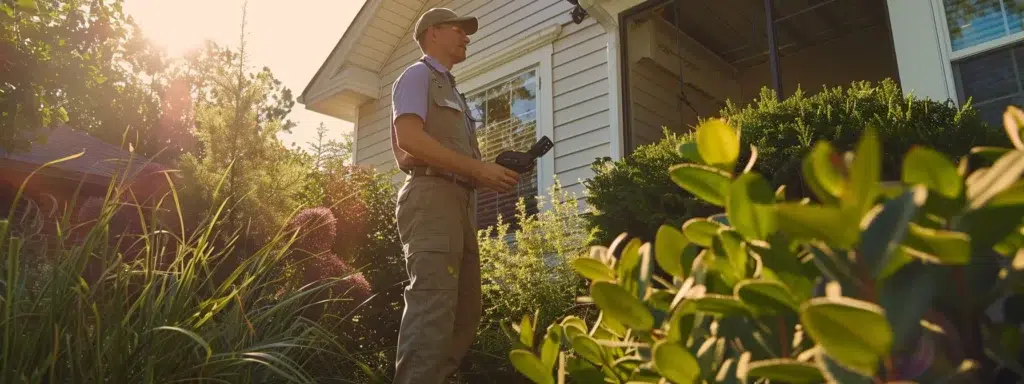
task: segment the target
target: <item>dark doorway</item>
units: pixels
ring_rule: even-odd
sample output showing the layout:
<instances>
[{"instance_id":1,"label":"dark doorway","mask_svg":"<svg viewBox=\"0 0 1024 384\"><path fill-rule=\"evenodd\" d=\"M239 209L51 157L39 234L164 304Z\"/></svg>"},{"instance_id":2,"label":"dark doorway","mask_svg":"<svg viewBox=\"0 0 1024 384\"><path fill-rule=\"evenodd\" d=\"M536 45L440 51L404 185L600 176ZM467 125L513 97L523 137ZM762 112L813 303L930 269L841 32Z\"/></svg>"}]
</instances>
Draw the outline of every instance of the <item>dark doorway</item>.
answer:
<instances>
[{"instance_id":1,"label":"dark doorway","mask_svg":"<svg viewBox=\"0 0 1024 384\"><path fill-rule=\"evenodd\" d=\"M775 78L785 98L799 89L812 95L825 87L848 86L851 82L864 80L876 82L889 78L898 82L898 71L885 2L876 0L727 0L705 1L655 0L647 2L624 13L620 22L623 57L624 115L626 123L625 146L630 153L638 146L660 140L663 128L678 132L689 131L700 117L715 117L728 100L742 105L758 98L763 87L776 89ZM778 70L773 70L767 7L771 2Z\"/></svg>"}]
</instances>

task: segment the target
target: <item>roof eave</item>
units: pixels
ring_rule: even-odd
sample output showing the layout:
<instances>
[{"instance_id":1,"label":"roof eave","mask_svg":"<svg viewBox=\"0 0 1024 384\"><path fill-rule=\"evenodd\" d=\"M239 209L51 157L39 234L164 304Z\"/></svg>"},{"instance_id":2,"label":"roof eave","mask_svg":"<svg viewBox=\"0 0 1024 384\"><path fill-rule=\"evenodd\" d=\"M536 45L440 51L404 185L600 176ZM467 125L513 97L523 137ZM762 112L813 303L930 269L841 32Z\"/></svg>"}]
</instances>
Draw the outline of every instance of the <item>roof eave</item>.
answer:
<instances>
[{"instance_id":1,"label":"roof eave","mask_svg":"<svg viewBox=\"0 0 1024 384\"><path fill-rule=\"evenodd\" d=\"M367 0L361 8L331 52L323 62L297 99L300 104L309 104L309 91L319 82L328 80L331 77L327 71L329 65L335 57L345 57L352 49L360 37L364 35L365 30L376 15L381 6L383 0ZM323 78L326 74L328 78ZM341 65L345 65L344 61Z\"/></svg>"}]
</instances>

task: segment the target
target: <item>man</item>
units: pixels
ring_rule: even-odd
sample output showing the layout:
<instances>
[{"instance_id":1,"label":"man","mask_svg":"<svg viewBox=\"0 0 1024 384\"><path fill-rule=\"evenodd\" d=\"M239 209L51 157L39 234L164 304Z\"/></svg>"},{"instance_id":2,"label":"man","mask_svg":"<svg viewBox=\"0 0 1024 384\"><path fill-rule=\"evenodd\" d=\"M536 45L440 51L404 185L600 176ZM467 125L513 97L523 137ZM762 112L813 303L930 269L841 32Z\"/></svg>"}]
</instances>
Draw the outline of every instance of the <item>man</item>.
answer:
<instances>
[{"instance_id":1,"label":"man","mask_svg":"<svg viewBox=\"0 0 1024 384\"><path fill-rule=\"evenodd\" d=\"M402 317L397 350L395 383L440 383L454 373L473 341L482 313L479 249L476 239L476 187L485 187L504 192L518 184L519 174L496 164L483 162L467 105L450 73L453 66L465 60L469 36L477 32L478 20L474 17L461 17L449 9L435 8L424 13L416 23L414 36L424 55L420 60L406 69L395 82L392 97L392 144L397 164L408 176L399 191L396 215L410 282L405 292L405 309Z\"/></svg>"}]
</instances>

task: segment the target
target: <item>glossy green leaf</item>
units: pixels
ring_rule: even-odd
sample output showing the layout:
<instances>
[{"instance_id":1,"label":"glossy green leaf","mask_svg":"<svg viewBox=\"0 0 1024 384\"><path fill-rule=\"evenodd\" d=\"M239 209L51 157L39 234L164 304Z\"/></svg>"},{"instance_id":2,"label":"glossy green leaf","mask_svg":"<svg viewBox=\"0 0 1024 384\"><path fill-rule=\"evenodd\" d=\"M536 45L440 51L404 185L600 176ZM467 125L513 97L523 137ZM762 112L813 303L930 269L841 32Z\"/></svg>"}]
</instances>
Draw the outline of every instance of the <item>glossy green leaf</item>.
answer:
<instances>
[{"instance_id":1,"label":"glossy green leaf","mask_svg":"<svg viewBox=\"0 0 1024 384\"><path fill-rule=\"evenodd\" d=\"M669 321L669 326L668 339L671 340L684 342L689 337L695 323L697 311L697 304L691 300L686 300L677 305L672 314Z\"/></svg>"},{"instance_id":2,"label":"glossy green leaf","mask_svg":"<svg viewBox=\"0 0 1024 384\"><path fill-rule=\"evenodd\" d=\"M956 198L960 195L963 189L963 180L957 172L957 166L944 155L934 150L925 147L915 146L908 153L904 161L902 169L902 180L908 184L921 184L941 195L951 199Z\"/></svg>"},{"instance_id":3,"label":"glossy green leaf","mask_svg":"<svg viewBox=\"0 0 1024 384\"><path fill-rule=\"evenodd\" d=\"M655 239L655 257L658 264L661 268L673 276L685 278L689 272L690 264L686 263L683 259L684 248L689 244L682 232L682 231L671 226L663 225L658 228Z\"/></svg>"},{"instance_id":4,"label":"glossy green leaf","mask_svg":"<svg viewBox=\"0 0 1024 384\"><path fill-rule=\"evenodd\" d=\"M688 141L682 143L678 145L677 152L685 159L689 161L697 164L706 165L703 160L698 150L698 144L694 141Z\"/></svg>"},{"instance_id":5,"label":"glossy green leaf","mask_svg":"<svg viewBox=\"0 0 1024 384\"><path fill-rule=\"evenodd\" d=\"M587 257L580 257L572 260L570 263L575 270L583 277L595 281L615 281L615 276L614 272L610 267L599 260Z\"/></svg>"},{"instance_id":6,"label":"glossy green leaf","mask_svg":"<svg viewBox=\"0 0 1024 384\"><path fill-rule=\"evenodd\" d=\"M775 196L768 182L759 174L755 172L749 172L741 175L730 185L729 192L726 203L726 211L732 225L747 238L763 240L776 230L777 225L772 209Z\"/></svg>"},{"instance_id":7,"label":"glossy green leaf","mask_svg":"<svg viewBox=\"0 0 1024 384\"><path fill-rule=\"evenodd\" d=\"M715 214L708 217L707 219L714 222L718 223L724 226L731 226L730 222L726 214L722 213L718 213L720 214Z\"/></svg>"},{"instance_id":8,"label":"glossy green leaf","mask_svg":"<svg viewBox=\"0 0 1024 384\"><path fill-rule=\"evenodd\" d=\"M869 384L874 382L871 376L867 376L850 369L842 365L829 356L823 351L819 350L815 361L821 371L826 377L826 382L831 383L854 384Z\"/></svg>"},{"instance_id":9,"label":"glossy green leaf","mask_svg":"<svg viewBox=\"0 0 1024 384\"><path fill-rule=\"evenodd\" d=\"M691 242L709 249L712 245L712 238L715 237L719 229L725 227L719 223L701 218L695 218L687 220L683 225L682 229L684 236Z\"/></svg>"},{"instance_id":10,"label":"glossy green leaf","mask_svg":"<svg viewBox=\"0 0 1024 384\"><path fill-rule=\"evenodd\" d=\"M904 193L898 198L885 202L881 210L871 221L862 234L859 249L860 262L867 267L871 276L877 278L888 265L895 252L903 241L909 225L917 213L918 208L923 205L927 196L927 190L922 187L917 187Z\"/></svg>"},{"instance_id":11,"label":"glossy green leaf","mask_svg":"<svg viewBox=\"0 0 1024 384\"><path fill-rule=\"evenodd\" d=\"M971 253L971 240L968 234L960 232L948 231L925 227L909 222L907 237L905 244L909 247L926 255L943 264L961 265L966 264L970 261Z\"/></svg>"},{"instance_id":12,"label":"glossy green leaf","mask_svg":"<svg viewBox=\"0 0 1024 384\"><path fill-rule=\"evenodd\" d=\"M510 352L510 359L513 366L521 373L535 383L540 384L555 384L551 371L547 370L539 358L527 350L517 349Z\"/></svg>"},{"instance_id":13,"label":"glossy green leaf","mask_svg":"<svg viewBox=\"0 0 1024 384\"><path fill-rule=\"evenodd\" d=\"M970 235L973 250L986 250L991 248L1000 241L1005 239L1024 225L1024 182L1019 182L993 197L985 206L969 211L963 218L958 228Z\"/></svg>"},{"instance_id":14,"label":"glossy green leaf","mask_svg":"<svg viewBox=\"0 0 1024 384\"><path fill-rule=\"evenodd\" d=\"M1024 112L1018 107L1011 105L1005 109L1003 116L1003 125L1008 137L1015 148L1020 150L1024 150L1024 141L1021 136L1024 129Z\"/></svg>"},{"instance_id":15,"label":"glossy green leaf","mask_svg":"<svg viewBox=\"0 0 1024 384\"><path fill-rule=\"evenodd\" d=\"M604 360L601 346L591 337L586 334L573 336L570 340L570 344L575 352L589 362L598 365L603 364Z\"/></svg>"},{"instance_id":16,"label":"glossy green leaf","mask_svg":"<svg viewBox=\"0 0 1024 384\"><path fill-rule=\"evenodd\" d=\"M567 340L572 340L574 337L582 335L587 335L587 331L586 328L582 328L575 326L563 326L564 333Z\"/></svg>"},{"instance_id":17,"label":"glossy green leaf","mask_svg":"<svg viewBox=\"0 0 1024 384\"><path fill-rule=\"evenodd\" d=\"M800 240L822 240L833 246L845 249L849 249L857 240L858 228L844 223L842 213L836 206L810 205L803 205L795 203L782 203L776 205L776 214L779 231Z\"/></svg>"},{"instance_id":18,"label":"glossy green leaf","mask_svg":"<svg viewBox=\"0 0 1024 384\"><path fill-rule=\"evenodd\" d=\"M915 260L897 271L888 279L884 283L879 293L879 303L884 310L887 318L892 329L894 342L899 345L909 342L915 330L920 328L920 320L932 306L934 296L938 293L941 275L936 265L923 263Z\"/></svg>"},{"instance_id":19,"label":"glossy green leaf","mask_svg":"<svg viewBox=\"0 0 1024 384\"><path fill-rule=\"evenodd\" d=\"M740 149L740 137L736 130L721 119L711 119L698 126L696 130L696 139L699 153L704 162L710 165L722 167L729 167L733 166L739 157Z\"/></svg>"},{"instance_id":20,"label":"glossy green leaf","mask_svg":"<svg viewBox=\"0 0 1024 384\"><path fill-rule=\"evenodd\" d=\"M749 279L741 282L734 287L734 295L749 307L761 313L770 315L787 312L796 312L799 310L798 303L793 299L793 295L786 286L779 282L762 280L755 280Z\"/></svg>"},{"instance_id":21,"label":"glossy green leaf","mask_svg":"<svg viewBox=\"0 0 1024 384\"><path fill-rule=\"evenodd\" d=\"M1001 193L1019 180L1024 169L1024 150L1014 150L1000 157L990 168L983 169L975 172L985 171L978 177L969 178L967 184L967 197L970 202L970 208L976 209L986 204L988 200Z\"/></svg>"},{"instance_id":22,"label":"glossy green leaf","mask_svg":"<svg viewBox=\"0 0 1024 384\"><path fill-rule=\"evenodd\" d=\"M670 177L672 181L691 194L713 205L724 207L728 188L731 181L729 174L721 170L708 166L693 164L680 164L670 167Z\"/></svg>"},{"instance_id":23,"label":"glossy green leaf","mask_svg":"<svg viewBox=\"0 0 1024 384\"><path fill-rule=\"evenodd\" d=\"M901 268L907 264L915 260L911 252L915 252L913 251L908 252L908 249L904 244L894 249L887 264L879 273L877 277L880 280L888 279L891 276Z\"/></svg>"},{"instance_id":24,"label":"glossy green leaf","mask_svg":"<svg viewBox=\"0 0 1024 384\"><path fill-rule=\"evenodd\" d=\"M519 328L520 336L520 341L528 348L533 348L534 344L534 331L532 323L530 317L525 314L521 320Z\"/></svg>"},{"instance_id":25,"label":"glossy green leaf","mask_svg":"<svg viewBox=\"0 0 1024 384\"><path fill-rule=\"evenodd\" d=\"M972 156L976 156L990 163L993 163L1001 157L1007 153L1008 153L1013 149L1002 147L992 147L980 146L971 148L970 153Z\"/></svg>"},{"instance_id":26,"label":"glossy green leaf","mask_svg":"<svg viewBox=\"0 0 1024 384\"><path fill-rule=\"evenodd\" d=\"M564 329L565 328L574 327L586 332L587 328L585 321L580 318L576 316L570 316L572 315L564 317L560 323Z\"/></svg>"},{"instance_id":27,"label":"glossy green leaf","mask_svg":"<svg viewBox=\"0 0 1024 384\"><path fill-rule=\"evenodd\" d=\"M562 327L556 324L552 324L548 328L540 350L540 359L549 372L553 369L557 360L562 337Z\"/></svg>"},{"instance_id":28,"label":"glossy green leaf","mask_svg":"<svg viewBox=\"0 0 1024 384\"><path fill-rule=\"evenodd\" d=\"M591 296L596 304L605 314L623 325L637 331L649 331L654 325L654 318L650 311L636 296L632 295L619 285L608 282L594 282L591 287Z\"/></svg>"},{"instance_id":29,"label":"glossy green leaf","mask_svg":"<svg viewBox=\"0 0 1024 384\"><path fill-rule=\"evenodd\" d=\"M638 238L631 238L621 249L616 270L618 281L622 286L627 288L629 293L638 294L638 284L639 276L638 272L642 257L640 253L640 249L643 244Z\"/></svg>"},{"instance_id":30,"label":"glossy green leaf","mask_svg":"<svg viewBox=\"0 0 1024 384\"><path fill-rule=\"evenodd\" d=\"M696 358L683 344L676 342L663 340L655 344L653 348L654 364L657 370L667 379L674 383L684 384L695 383L701 373L701 367Z\"/></svg>"},{"instance_id":31,"label":"glossy green leaf","mask_svg":"<svg viewBox=\"0 0 1024 384\"><path fill-rule=\"evenodd\" d=\"M887 355L893 344L893 334L883 309L876 304L847 297L817 297L806 302L801 306L800 319L805 331L831 356L837 361L855 371L870 376L874 375L883 356Z\"/></svg>"},{"instance_id":32,"label":"glossy green leaf","mask_svg":"<svg viewBox=\"0 0 1024 384\"><path fill-rule=\"evenodd\" d=\"M750 313L748 308L739 300L732 296L712 294L707 294L702 297L693 300L696 305L696 310L699 311L724 316L735 316L746 315Z\"/></svg>"},{"instance_id":33,"label":"glossy green leaf","mask_svg":"<svg viewBox=\"0 0 1024 384\"><path fill-rule=\"evenodd\" d=\"M857 145L855 154L850 171L850 176L847 191L843 193L841 203L845 222L858 225L863 215L871 209L876 198L882 192L879 184L881 176L881 152L880 143L875 129L868 127L863 133Z\"/></svg>"},{"instance_id":34,"label":"glossy green leaf","mask_svg":"<svg viewBox=\"0 0 1024 384\"><path fill-rule=\"evenodd\" d=\"M712 249L717 257L712 264L713 269L723 274L726 282L732 285L737 283L747 276L747 262L748 258L745 244L741 234L733 230L724 228L719 230L718 235L712 238Z\"/></svg>"},{"instance_id":35,"label":"glossy green leaf","mask_svg":"<svg viewBox=\"0 0 1024 384\"><path fill-rule=\"evenodd\" d=\"M838 201L838 197L842 194L844 183L843 173L836 166L842 166L835 161L836 155L831 145L824 141L819 141L814 146L809 154L803 159L802 172L804 180L821 202L828 203Z\"/></svg>"},{"instance_id":36,"label":"glossy green leaf","mask_svg":"<svg viewBox=\"0 0 1024 384\"><path fill-rule=\"evenodd\" d=\"M793 359L771 359L751 362L748 366L747 377L760 378L787 383L820 383L825 381L820 369L812 363L800 361Z\"/></svg>"}]
</instances>

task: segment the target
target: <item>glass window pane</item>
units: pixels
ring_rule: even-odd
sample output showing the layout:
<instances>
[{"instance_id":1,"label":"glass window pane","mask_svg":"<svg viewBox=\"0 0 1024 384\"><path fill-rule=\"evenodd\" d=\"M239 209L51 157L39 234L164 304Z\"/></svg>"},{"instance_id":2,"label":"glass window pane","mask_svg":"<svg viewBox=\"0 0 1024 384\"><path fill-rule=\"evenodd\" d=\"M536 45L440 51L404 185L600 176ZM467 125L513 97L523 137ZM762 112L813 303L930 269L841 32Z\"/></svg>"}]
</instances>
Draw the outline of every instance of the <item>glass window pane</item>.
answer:
<instances>
[{"instance_id":1,"label":"glass window pane","mask_svg":"<svg viewBox=\"0 0 1024 384\"><path fill-rule=\"evenodd\" d=\"M952 48L955 51L974 46L1022 31L1022 25L1020 19L1020 0L944 0L944 6L946 14Z\"/></svg>"},{"instance_id":2,"label":"glass window pane","mask_svg":"<svg viewBox=\"0 0 1024 384\"><path fill-rule=\"evenodd\" d=\"M478 117L483 121L476 125L478 139L484 161L492 161L501 151L512 150L525 151L536 142L537 102L537 79L535 73L531 71L509 79L487 89L481 90L468 97L472 109L479 110ZM535 214L536 210L534 198L537 194L536 170L529 173L521 175L519 184L516 189L507 193L499 193L489 190L478 190L478 227L482 229L496 224L498 215L514 229L518 227L515 217L516 213L516 204L520 198L525 199L527 214Z\"/></svg>"},{"instance_id":3,"label":"glass window pane","mask_svg":"<svg viewBox=\"0 0 1024 384\"><path fill-rule=\"evenodd\" d=\"M976 56L963 60L957 64L960 76L960 82L965 97L973 97L974 103L979 103L984 101L1009 95L1019 91L1016 72L1014 68L1014 59L1011 49L1002 49L997 51Z\"/></svg>"}]
</instances>

